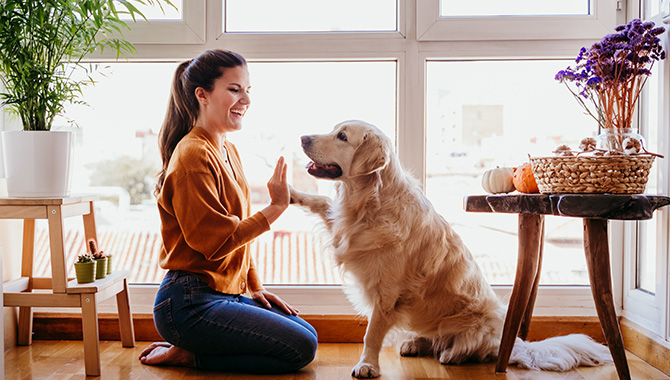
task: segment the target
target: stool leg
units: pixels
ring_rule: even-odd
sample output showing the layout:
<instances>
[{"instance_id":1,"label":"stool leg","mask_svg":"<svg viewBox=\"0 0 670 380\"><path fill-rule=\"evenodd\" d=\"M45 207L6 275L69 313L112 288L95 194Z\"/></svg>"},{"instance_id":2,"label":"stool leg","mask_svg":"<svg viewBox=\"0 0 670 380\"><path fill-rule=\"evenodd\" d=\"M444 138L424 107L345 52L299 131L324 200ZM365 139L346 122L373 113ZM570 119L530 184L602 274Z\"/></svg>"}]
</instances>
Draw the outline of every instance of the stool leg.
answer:
<instances>
[{"instance_id":1,"label":"stool leg","mask_svg":"<svg viewBox=\"0 0 670 380\"><path fill-rule=\"evenodd\" d=\"M49 229L49 236L51 256L52 284L53 293L66 293L67 283L67 268L65 262L65 248L64 241L65 241L63 224L64 223L61 206L49 206L47 209Z\"/></svg>"},{"instance_id":2,"label":"stool leg","mask_svg":"<svg viewBox=\"0 0 670 380\"><path fill-rule=\"evenodd\" d=\"M135 347L135 339L133 323L130 308L128 288L127 279L124 279L124 290L116 295L119 320L120 334L123 347Z\"/></svg>"},{"instance_id":3,"label":"stool leg","mask_svg":"<svg viewBox=\"0 0 670 380\"><path fill-rule=\"evenodd\" d=\"M31 307L19 307L18 327L17 340L17 345L22 346L27 346L31 345L32 341L33 319L33 312Z\"/></svg>"},{"instance_id":4,"label":"stool leg","mask_svg":"<svg viewBox=\"0 0 670 380\"><path fill-rule=\"evenodd\" d=\"M530 297L521 324L518 335L522 340L526 340L528 334L535 302L539 285L542 266L542 262L544 241L544 215L542 215L541 222L540 239L538 257L538 263L535 277Z\"/></svg>"},{"instance_id":5,"label":"stool leg","mask_svg":"<svg viewBox=\"0 0 670 380\"><path fill-rule=\"evenodd\" d=\"M85 371L87 376L100 376L101 372L101 368L99 342L99 336L96 293L81 293L82 321L84 350L85 366Z\"/></svg>"},{"instance_id":6,"label":"stool leg","mask_svg":"<svg viewBox=\"0 0 670 380\"><path fill-rule=\"evenodd\" d=\"M23 243L21 269L21 276L30 278L27 291L33 290L33 261L34 251L35 229L35 219L25 219L23 222ZM19 307L17 342L18 345L23 346L31 345L32 341L33 319L33 314L32 307Z\"/></svg>"},{"instance_id":7,"label":"stool leg","mask_svg":"<svg viewBox=\"0 0 670 380\"><path fill-rule=\"evenodd\" d=\"M625 354L625 350L614 306L612 293L607 228L607 220L585 218L584 223L584 240L586 259L591 286L597 312L604 335L613 358L616 369L620 379L627 380L631 378Z\"/></svg>"},{"instance_id":8,"label":"stool leg","mask_svg":"<svg viewBox=\"0 0 670 380\"><path fill-rule=\"evenodd\" d=\"M95 220L95 215L93 202L90 202L90 213L82 215L86 242L90 239L94 239L100 248L100 243L97 237L97 232Z\"/></svg>"},{"instance_id":9,"label":"stool leg","mask_svg":"<svg viewBox=\"0 0 670 380\"><path fill-rule=\"evenodd\" d=\"M507 367L516 338L518 334L522 319L526 313L537 274L539 264L541 235L544 217L540 215L526 214L519 214L518 235L519 246L518 251L518 258L515 281L504 325L495 372L506 372ZM530 313L526 318L530 319Z\"/></svg>"}]
</instances>

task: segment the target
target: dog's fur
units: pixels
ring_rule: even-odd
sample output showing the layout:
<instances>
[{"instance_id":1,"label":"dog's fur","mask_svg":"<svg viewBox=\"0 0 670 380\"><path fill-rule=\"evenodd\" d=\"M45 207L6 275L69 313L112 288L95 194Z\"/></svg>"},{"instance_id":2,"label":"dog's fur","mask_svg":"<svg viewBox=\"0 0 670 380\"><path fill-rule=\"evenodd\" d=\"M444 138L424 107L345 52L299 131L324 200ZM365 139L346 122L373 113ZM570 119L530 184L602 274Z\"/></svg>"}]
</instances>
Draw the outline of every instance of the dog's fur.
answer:
<instances>
[{"instance_id":1,"label":"dog's fur","mask_svg":"<svg viewBox=\"0 0 670 380\"><path fill-rule=\"evenodd\" d=\"M314 176L339 181L336 199L291 190L291 201L320 215L331 235L335 262L351 277L352 283L347 295L358 311L369 319L360 362L353 369L352 375L359 378L377 377L380 373L378 358L385 337L391 328L400 328L413 334L400 347L400 355L436 355L441 363L460 363L469 359L481 361L492 360L497 356L505 314L505 307L495 295L468 249L447 222L436 212L415 181L401 166L393 150L392 142L375 127L363 121L340 122L330 134L302 136L303 150L314 163L307 171ZM565 371L579 365L593 366L612 361L607 348L582 335L571 335L528 344L518 338L510 362L525 368Z\"/></svg>"}]
</instances>

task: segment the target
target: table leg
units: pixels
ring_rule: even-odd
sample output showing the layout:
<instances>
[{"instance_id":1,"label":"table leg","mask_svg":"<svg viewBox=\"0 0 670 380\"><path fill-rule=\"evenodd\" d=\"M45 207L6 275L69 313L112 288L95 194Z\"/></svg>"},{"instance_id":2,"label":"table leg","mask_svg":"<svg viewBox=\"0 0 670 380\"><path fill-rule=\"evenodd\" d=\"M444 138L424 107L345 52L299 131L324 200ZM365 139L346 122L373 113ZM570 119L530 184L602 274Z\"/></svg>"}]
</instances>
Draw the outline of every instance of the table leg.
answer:
<instances>
[{"instance_id":1,"label":"table leg","mask_svg":"<svg viewBox=\"0 0 670 380\"><path fill-rule=\"evenodd\" d=\"M613 358L616 369L620 379L627 380L631 378L625 354L625 350L614 306L611 283L607 227L608 220L584 218L584 242L587 266L593 295L597 312L604 335Z\"/></svg>"},{"instance_id":2,"label":"table leg","mask_svg":"<svg viewBox=\"0 0 670 380\"><path fill-rule=\"evenodd\" d=\"M544 233L545 229L544 224L544 215L542 215L540 237L540 242L538 256L538 263L535 277L530 297L521 324L518 335L522 340L526 340L528 334L535 302L539 285L542 266L542 262L544 241Z\"/></svg>"},{"instance_id":3,"label":"table leg","mask_svg":"<svg viewBox=\"0 0 670 380\"><path fill-rule=\"evenodd\" d=\"M518 231L518 258L515 281L504 325L495 372L506 372L510 356L524 316L530 319L532 312L527 312L536 279L539 280L538 273L544 216L531 214L519 214Z\"/></svg>"}]
</instances>

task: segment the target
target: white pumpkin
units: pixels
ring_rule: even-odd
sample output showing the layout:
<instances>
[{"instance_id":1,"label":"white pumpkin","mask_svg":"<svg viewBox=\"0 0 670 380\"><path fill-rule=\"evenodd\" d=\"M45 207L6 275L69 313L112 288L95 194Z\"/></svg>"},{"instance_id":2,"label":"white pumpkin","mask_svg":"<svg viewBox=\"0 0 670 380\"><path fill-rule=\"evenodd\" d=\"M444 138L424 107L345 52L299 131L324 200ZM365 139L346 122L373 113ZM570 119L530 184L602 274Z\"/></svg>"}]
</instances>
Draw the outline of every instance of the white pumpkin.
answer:
<instances>
[{"instance_id":1,"label":"white pumpkin","mask_svg":"<svg viewBox=\"0 0 670 380\"><path fill-rule=\"evenodd\" d=\"M508 167L497 167L494 169L490 169L484 172L482 179L482 186L485 191L492 194L507 193L515 190L515 187L513 183L514 168Z\"/></svg>"}]
</instances>

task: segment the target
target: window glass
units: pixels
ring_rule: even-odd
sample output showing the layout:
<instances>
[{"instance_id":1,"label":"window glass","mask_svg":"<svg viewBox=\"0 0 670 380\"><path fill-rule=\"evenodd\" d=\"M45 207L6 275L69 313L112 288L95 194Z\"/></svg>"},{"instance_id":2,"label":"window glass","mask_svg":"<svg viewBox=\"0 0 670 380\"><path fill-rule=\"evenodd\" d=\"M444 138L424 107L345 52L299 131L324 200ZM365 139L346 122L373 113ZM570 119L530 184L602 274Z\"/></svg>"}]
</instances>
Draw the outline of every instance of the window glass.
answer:
<instances>
[{"instance_id":1,"label":"window glass","mask_svg":"<svg viewBox=\"0 0 670 380\"><path fill-rule=\"evenodd\" d=\"M493 0L473 1L451 0L440 0L440 17L467 16L527 16L550 15L588 15L590 12L590 4L589 0L564 0L560 1L540 0Z\"/></svg>"},{"instance_id":2,"label":"window glass","mask_svg":"<svg viewBox=\"0 0 670 380\"><path fill-rule=\"evenodd\" d=\"M484 170L497 167L515 167L528 160L528 156L548 156L558 145L565 144L577 149L581 138L597 135L597 123L586 115L567 89L554 79L556 72L570 65L571 61L478 61L458 62L430 61L427 67L427 103L426 192L438 210L449 220L468 246L492 284L513 284L517 258L517 215L510 214L466 213L463 209L463 198L468 195L483 194L481 180ZM542 284L588 284L584 255L582 224L581 219L546 216L545 222L544 258L542 264Z\"/></svg>"},{"instance_id":3,"label":"window glass","mask_svg":"<svg viewBox=\"0 0 670 380\"><path fill-rule=\"evenodd\" d=\"M397 31L397 9L396 0L368 0L364 1L356 0L286 0L282 1L270 0L226 0L224 6L225 32L341 32L364 31Z\"/></svg>"},{"instance_id":4,"label":"window glass","mask_svg":"<svg viewBox=\"0 0 670 380\"><path fill-rule=\"evenodd\" d=\"M656 227L658 223L658 213L654 213L651 220L642 221L638 222L637 234L638 244L637 254L636 283L637 288L650 293L656 293L656 276L657 236ZM644 147L651 152L660 152L659 142L662 138L660 133L661 123L659 116L659 96L661 92L659 80L663 77L659 71L661 64L657 64L652 67L652 73L646 82L643 92L643 100L641 106L641 119L640 132L645 137ZM649 174L645 193L652 194L659 194L658 179L661 175L660 169L662 166L658 159L654 162Z\"/></svg>"},{"instance_id":5,"label":"window glass","mask_svg":"<svg viewBox=\"0 0 670 380\"><path fill-rule=\"evenodd\" d=\"M164 4L154 4L154 5L134 3L133 4L149 21L154 20L161 20L165 21L172 20L181 20L183 15L183 0L170 0L174 7ZM131 16L127 14L120 14L122 20L132 20ZM121 11L127 12L125 7L121 6L117 6L117 9Z\"/></svg>"},{"instance_id":6,"label":"window glass","mask_svg":"<svg viewBox=\"0 0 670 380\"><path fill-rule=\"evenodd\" d=\"M300 148L300 135L329 133L336 123L350 119L362 119L375 125L395 141L396 89L396 61L381 62L322 62L254 63L250 65L252 88L252 105L247 114L243 131L229 136L237 146L245 166L245 174L255 195L252 207L256 211L268 205L266 186L278 157L283 154L289 164L289 182L300 191L334 196L334 181L317 180L307 174L305 167L309 160ZM327 241L321 220L296 207L290 207L272 226L272 230L255 241L253 253L263 281L267 284L327 284L340 283L339 273L330 260L330 252L326 250Z\"/></svg>"},{"instance_id":7,"label":"window glass","mask_svg":"<svg viewBox=\"0 0 670 380\"><path fill-rule=\"evenodd\" d=\"M132 270L131 283L159 283L164 273L157 264L161 243L159 232L160 223L153 191L160 161L157 145L157 136L165 113L172 77L178 63L116 63L103 65L101 75L96 75L97 85L85 88L83 96L89 106L73 105L67 108L67 119L75 120L80 127L69 127L66 118L57 119L55 129L70 128L76 132L75 165L73 169L73 192L78 193L95 193L101 198L95 203L99 248L113 255L114 268ZM252 105L247 113L243 131L229 134L229 139L235 143L241 154L246 176L252 190L252 210L257 211L269 204L267 184L277 159L282 154L289 164L289 183L302 191L333 195L333 182L314 179L306 173L307 158L300 148L300 135L330 132L336 123L349 119L362 119L374 124L395 140L396 61L370 61L365 62L333 62L249 63L252 86ZM252 253L265 284L335 284L341 281L337 269L331 264L320 221L295 207L290 207L269 231L252 244ZM66 262L73 263L76 255L85 252L81 219L67 218L65 235L69 256ZM50 274L46 223L38 223L36 277Z\"/></svg>"}]
</instances>

